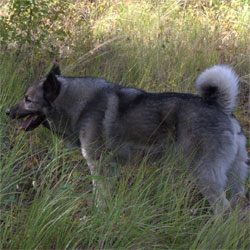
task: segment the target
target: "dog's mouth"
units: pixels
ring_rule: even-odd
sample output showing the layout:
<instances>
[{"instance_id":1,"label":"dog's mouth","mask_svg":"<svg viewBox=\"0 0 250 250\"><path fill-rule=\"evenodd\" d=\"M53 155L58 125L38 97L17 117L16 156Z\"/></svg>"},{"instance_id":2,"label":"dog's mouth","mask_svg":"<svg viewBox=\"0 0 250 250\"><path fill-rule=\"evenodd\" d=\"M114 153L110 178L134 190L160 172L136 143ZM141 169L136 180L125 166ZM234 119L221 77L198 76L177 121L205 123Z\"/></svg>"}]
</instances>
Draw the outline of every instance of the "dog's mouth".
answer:
<instances>
[{"instance_id":1,"label":"dog's mouth","mask_svg":"<svg viewBox=\"0 0 250 250\"><path fill-rule=\"evenodd\" d=\"M44 122L46 118L45 117L44 115L35 115L31 114L33 115L29 115L21 125L19 129L22 130L26 131L30 131L34 129L39 126L42 122Z\"/></svg>"}]
</instances>

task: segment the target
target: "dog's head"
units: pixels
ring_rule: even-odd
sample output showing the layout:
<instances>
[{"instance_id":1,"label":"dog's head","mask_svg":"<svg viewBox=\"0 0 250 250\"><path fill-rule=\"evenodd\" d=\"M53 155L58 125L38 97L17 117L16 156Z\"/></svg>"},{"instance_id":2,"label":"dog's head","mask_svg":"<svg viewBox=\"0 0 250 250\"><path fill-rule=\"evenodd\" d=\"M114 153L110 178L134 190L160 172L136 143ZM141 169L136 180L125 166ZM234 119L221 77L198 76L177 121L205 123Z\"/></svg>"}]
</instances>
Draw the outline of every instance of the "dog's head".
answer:
<instances>
[{"instance_id":1,"label":"dog's head","mask_svg":"<svg viewBox=\"0 0 250 250\"><path fill-rule=\"evenodd\" d=\"M6 110L6 114L13 119L19 119L26 118L22 124L21 123L20 129L27 131L33 130L41 124L42 124L48 128L48 124L46 120L46 115L51 108L53 107L53 103L59 94L61 85L56 76L56 75L60 75L60 70L57 61L50 71L46 78L43 79L38 82L34 83L25 91L24 98L18 103L11 107Z\"/></svg>"}]
</instances>

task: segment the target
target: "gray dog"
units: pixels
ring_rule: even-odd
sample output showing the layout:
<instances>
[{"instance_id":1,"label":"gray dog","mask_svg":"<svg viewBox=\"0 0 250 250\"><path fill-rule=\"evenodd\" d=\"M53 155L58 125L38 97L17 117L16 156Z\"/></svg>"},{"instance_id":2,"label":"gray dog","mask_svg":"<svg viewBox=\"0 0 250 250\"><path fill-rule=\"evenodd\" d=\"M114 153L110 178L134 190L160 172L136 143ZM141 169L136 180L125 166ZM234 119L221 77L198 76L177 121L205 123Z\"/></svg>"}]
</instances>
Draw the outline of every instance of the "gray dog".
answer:
<instances>
[{"instance_id":1,"label":"gray dog","mask_svg":"<svg viewBox=\"0 0 250 250\"><path fill-rule=\"evenodd\" d=\"M108 166L100 166L101 156L109 151L115 152L115 157L123 163L132 161L138 154L150 156L155 160L162 156L171 142L186 157L194 153L190 167L201 191L205 195L213 209L219 213L230 208L231 206L225 195L225 188L230 189L233 207L244 194L244 186L248 173L246 145L246 139L241 127L233 114L236 105L238 90L238 77L229 66L214 66L200 74L196 82L196 88L199 95L176 93L149 93L139 89L122 87L98 78L85 77L81 78L61 76L59 67L56 63L47 76L41 80L31 85L26 91L23 99L17 104L9 108L6 112L11 118L28 118L21 124L21 129L29 131L42 124L46 127L62 137L72 145L81 147L82 153L87 162L92 175L110 174ZM97 193L98 200L103 203L108 187L103 178L99 180L93 178L94 189Z\"/></svg>"}]
</instances>

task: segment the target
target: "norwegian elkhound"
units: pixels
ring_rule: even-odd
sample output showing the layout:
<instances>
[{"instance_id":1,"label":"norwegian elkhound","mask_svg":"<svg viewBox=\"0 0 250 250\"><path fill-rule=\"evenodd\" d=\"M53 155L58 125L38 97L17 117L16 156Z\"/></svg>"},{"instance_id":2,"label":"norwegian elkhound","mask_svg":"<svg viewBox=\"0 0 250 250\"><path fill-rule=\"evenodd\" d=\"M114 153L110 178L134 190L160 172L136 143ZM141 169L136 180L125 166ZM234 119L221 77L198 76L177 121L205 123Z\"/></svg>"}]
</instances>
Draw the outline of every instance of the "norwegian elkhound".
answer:
<instances>
[{"instance_id":1,"label":"norwegian elkhound","mask_svg":"<svg viewBox=\"0 0 250 250\"><path fill-rule=\"evenodd\" d=\"M124 163L133 160L140 153L146 154L156 159L163 155L169 143L173 143L178 150L186 157L195 152L190 165L198 186L216 212L220 213L229 208L244 196L244 186L248 173L246 143L246 139L241 127L233 114L237 102L238 86L238 77L229 66L214 66L201 73L196 81L196 89L200 95L177 93L150 93L134 88L122 87L98 78L86 77L69 77L61 76L59 67L56 62L47 76L29 87L26 91L22 100L17 104L7 109L6 113L12 118L20 119L26 117L20 128L26 131L33 130L41 124L62 137L71 144L81 147L82 153L87 162L92 175L107 174L108 166L99 167L101 156L109 150L114 151L117 159ZM93 179L94 190L97 192L99 201L103 202L107 186L103 180ZM232 203L230 204L225 194L226 187L231 191Z\"/></svg>"}]
</instances>

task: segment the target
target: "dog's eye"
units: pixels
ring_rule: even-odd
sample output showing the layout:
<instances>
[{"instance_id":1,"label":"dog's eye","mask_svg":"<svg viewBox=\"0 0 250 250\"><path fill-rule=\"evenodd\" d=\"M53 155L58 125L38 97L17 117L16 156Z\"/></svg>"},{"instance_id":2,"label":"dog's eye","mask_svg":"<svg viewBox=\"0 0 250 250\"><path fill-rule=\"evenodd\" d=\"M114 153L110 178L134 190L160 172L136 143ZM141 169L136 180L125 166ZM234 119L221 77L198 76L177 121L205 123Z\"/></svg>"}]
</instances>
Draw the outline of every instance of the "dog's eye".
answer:
<instances>
[{"instance_id":1,"label":"dog's eye","mask_svg":"<svg viewBox=\"0 0 250 250\"><path fill-rule=\"evenodd\" d=\"M25 102L30 103L32 102L30 98L29 97L25 97Z\"/></svg>"}]
</instances>

